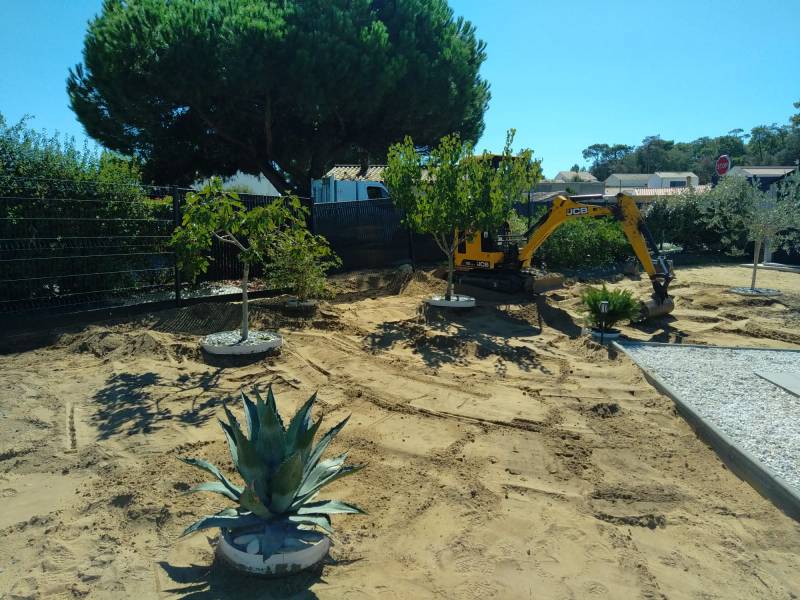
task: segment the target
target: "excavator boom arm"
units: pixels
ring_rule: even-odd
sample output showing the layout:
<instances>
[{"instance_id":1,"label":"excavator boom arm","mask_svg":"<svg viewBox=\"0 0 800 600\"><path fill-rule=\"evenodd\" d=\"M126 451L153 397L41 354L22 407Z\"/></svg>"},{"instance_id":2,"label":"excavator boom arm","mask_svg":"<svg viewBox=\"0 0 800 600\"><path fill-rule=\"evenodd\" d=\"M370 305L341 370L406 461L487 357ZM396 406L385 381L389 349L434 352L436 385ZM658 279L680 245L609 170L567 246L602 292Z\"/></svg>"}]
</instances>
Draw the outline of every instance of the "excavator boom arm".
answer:
<instances>
[{"instance_id":1,"label":"excavator boom arm","mask_svg":"<svg viewBox=\"0 0 800 600\"><path fill-rule=\"evenodd\" d=\"M644 223L639 210L633 198L624 194L617 194L617 205L600 205L580 203L565 196L559 196L554 199L549 210L527 233L527 243L519 250L518 259L523 268L529 268L534 254L555 230L569 220L579 218L592 218L610 216L618 220L637 258L650 278L653 285L655 303L660 304L667 300L669 283L673 278L671 268L661 256L655 264L650 253L657 250L648 229Z\"/></svg>"}]
</instances>

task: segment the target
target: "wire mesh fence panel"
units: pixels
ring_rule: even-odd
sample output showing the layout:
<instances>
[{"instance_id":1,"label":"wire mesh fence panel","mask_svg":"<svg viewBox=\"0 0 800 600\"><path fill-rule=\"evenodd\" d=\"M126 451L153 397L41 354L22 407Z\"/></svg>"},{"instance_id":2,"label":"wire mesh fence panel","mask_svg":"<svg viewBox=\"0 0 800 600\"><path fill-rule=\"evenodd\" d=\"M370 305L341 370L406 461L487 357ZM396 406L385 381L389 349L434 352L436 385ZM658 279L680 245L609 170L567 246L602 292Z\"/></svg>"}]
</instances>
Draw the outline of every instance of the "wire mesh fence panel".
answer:
<instances>
[{"instance_id":1,"label":"wire mesh fence panel","mask_svg":"<svg viewBox=\"0 0 800 600\"><path fill-rule=\"evenodd\" d=\"M77 181L0 176L0 316L9 317L22 314L72 312L148 301L169 299L174 281L174 255L168 246L174 222L170 189L94 181Z\"/></svg>"},{"instance_id":2,"label":"wire mesh fence panel","mask_svg":"<svg viewBox=\"0 0 800 600\"><path fill-rule=\"evenodd\" d=\"M412 260L423 262L440 259L441 255L430 236L412 235L402 223L402 215L389 198L372 200L313 204L313 221L316 232L326 237L346 269L388 267Z\"/></svg>"}]
</instances>

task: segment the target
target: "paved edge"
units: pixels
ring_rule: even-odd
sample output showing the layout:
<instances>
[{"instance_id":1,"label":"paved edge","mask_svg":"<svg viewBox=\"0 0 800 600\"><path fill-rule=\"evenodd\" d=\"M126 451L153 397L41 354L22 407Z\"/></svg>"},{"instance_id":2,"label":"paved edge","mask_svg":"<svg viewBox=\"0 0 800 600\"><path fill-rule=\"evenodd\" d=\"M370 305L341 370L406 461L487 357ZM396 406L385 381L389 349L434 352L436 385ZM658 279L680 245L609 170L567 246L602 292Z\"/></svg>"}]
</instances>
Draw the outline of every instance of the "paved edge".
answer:
<instances>
[{"instance_id":1,"label":"paved edge","mask_svg":"<svg viewBox=\"0 0 800 600\"><path fill-rule=\"evenodd\" d=\"M710 445L729 468L733 472L789 516L800 521L800 493L793 489L774 472L746 450L736 445L727 435L697 413L694 408L670 388L667 384L637 361L626 349L624 344L613 342L614 347L625 354L640 368L651 385L672 399L679 412L700 437ZM682 347L721 348L713 346L695 346L657 343L634 342L638 345L649 345ZM746 347L725 347L729 349L752 350Z\"/></svg>"}]
</instances>

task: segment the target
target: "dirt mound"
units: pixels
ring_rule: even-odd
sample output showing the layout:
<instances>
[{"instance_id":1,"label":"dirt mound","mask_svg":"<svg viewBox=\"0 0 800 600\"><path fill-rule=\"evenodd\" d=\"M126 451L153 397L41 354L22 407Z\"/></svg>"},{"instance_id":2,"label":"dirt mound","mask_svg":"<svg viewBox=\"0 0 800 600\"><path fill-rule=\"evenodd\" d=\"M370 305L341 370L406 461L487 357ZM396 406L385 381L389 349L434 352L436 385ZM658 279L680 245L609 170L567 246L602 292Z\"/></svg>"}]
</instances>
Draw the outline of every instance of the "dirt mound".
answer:
<instances>
[{"instance_id":1,"label":"dirt mound","mask_svg":"<svg viewBox=\"0 0 800 600\"><path fill-rule=\"evenodd\" d=\"M97 357L109 360L121 360L141 358L147 358L165 360L180 360L184 358L194 358L198 356L199 350L196 344L185 340L176 339L172 336L154 331L140 330L129 332L120 332L101 327L92 327L80 333L61 337L61 343L73 352L92 354Z\"/></svg>"},{"instance_id":2,"label":"dirt mound","mask_svg":"<svg viewBox=\"0 0 800 600\"><path fill-rule=\"evenodd\" d=\"M405 275L405 280L402 285L398 286L397 294L407 296L417 296L424 295L441 294L446 291L446 282L438 277L432 272L418 270Z\"/></svg>"}]
</instances>

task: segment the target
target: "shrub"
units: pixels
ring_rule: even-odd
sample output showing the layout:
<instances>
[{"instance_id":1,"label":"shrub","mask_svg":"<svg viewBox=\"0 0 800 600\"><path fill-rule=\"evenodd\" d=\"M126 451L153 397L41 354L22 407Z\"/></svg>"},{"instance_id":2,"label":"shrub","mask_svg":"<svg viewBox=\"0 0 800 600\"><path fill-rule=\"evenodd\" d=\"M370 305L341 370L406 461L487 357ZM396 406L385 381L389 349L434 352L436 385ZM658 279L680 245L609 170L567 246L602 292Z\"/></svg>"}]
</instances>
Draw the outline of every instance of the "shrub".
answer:
<instances>
[{"instance_id":1,"label":"shrub","mask_svg":"<svg viewBox=\"0 0 800 600\"><path fill-rule=\"evenodd\" d=\"M342 262L331 249L328 242L323 236L311 234L305 227L281 231L272 244L269 262L266 266L265 279L271 287L288 288L299 300L316 299L326 297L328 293L326 274L331 270L340 266Z\"/></svg>"},{"instance_id":2,"label":"shrub","mask_svg":"<svg viewBox=\"0 0 800 600\"><path fill-rule=\"evenodd\" d=\"M588 322L590 326L597 328L604 324L606 331L622 320L634 320L640 315L640 302L635 299L630 291L624 290L608 290L605 284L600 288L589 287L582 295L581 299L585 308ZM608 302L608 312L603 316L599 304L604 301Z\"/></svg>"},{"instance_id":3,"label":"shrub","mask_svg":"<svg viewBox=\"0 0 800 600\"><path fill-rule=\"evenodd\" d=\"M611 218L584 218L566 222L552 234L536 254L549 266L563 268L573 268L581 266L605 266L623 260L632 254L632 250L618 223Z\"/></svg>"}]
</instances>

